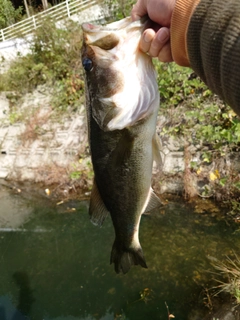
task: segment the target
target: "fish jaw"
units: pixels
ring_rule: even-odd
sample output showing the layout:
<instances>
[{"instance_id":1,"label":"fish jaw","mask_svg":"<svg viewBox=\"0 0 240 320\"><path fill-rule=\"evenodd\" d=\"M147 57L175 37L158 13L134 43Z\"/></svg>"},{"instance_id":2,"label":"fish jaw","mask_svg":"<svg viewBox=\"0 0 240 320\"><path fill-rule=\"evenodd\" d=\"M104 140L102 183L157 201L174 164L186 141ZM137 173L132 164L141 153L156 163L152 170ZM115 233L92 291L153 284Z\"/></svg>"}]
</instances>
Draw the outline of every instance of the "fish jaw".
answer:
<instances>
[{"instance_id":1,"label":"fish jaw","mask_svg":"<svg viewBox=\"0 0 240 320\"><path fill-rule=\"evenodd\" d=\"M121 44L124 42L125 38L129 38L129 32L134 29L134 36L136 36L136 29L138 32L138 37L148 26L149 20L145 17L140 20L133 22L130 17L128 17L123 19L109 24L105 26L94 25L90 23L82 23L82 27L84 34L84 42L88 45L95 45L103 48L106 50L116 47L121 40ZM111 45L106 48L106 43L109 43L110 39ZM115 39L115 41L112 40Z\"/></svg>"}]
</instances>

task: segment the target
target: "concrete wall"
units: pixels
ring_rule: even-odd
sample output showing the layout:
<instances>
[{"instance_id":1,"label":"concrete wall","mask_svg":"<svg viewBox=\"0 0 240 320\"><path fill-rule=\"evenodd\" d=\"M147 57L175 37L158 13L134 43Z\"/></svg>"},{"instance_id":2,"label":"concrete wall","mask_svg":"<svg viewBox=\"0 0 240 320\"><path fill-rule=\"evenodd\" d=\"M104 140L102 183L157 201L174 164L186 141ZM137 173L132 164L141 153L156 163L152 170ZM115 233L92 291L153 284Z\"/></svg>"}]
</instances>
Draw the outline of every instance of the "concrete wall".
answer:
<instances>
[{"instance_id":1,"label":"concrete wall","mask_svg":"<svg viewBox=\"0 0 240 320\"><path fill-rule=\"evenodd\" d=\"M20 180L27 180L40 181L45 167L47 172L47 168L51 170L55 167L64 168L68 169L71 164L78 161L79 157L85 148L87 143L86 138L85 112L83 106L79 107L79 112L63 116L55 120L51 119L52 113L49 102L49 95L36 90L33 95L26 96L25 100L19 107L18 112L19 116L24 115L24 121L17 121L11 124L9 120L9 102L4 93L0 94L0 178L8 178Z\"/></svg>"}]
</instances>

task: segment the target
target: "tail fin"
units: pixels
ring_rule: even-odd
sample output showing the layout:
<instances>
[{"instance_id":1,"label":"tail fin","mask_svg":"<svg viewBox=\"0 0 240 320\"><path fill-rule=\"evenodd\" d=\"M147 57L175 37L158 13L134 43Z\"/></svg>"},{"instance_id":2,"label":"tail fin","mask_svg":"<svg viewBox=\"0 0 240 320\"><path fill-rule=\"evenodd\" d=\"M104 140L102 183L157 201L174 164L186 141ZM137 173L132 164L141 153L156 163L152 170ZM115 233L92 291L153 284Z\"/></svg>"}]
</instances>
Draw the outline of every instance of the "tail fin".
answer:
<instances>
[{"instance_id":1,"label":"tail fin","mask_svg":"<svg viewBox=\"0 0 240 320\"><path fill-rule=\"evenodd\" d=\"M144 268L147 268L146 262L143 253L141 246L137 248L123 248L119 246L118 245L116 241L116 239L113 245L111 255L110 264L114 263L116 273L124 272L122 273L125 274L128 272L132 265L140 265Z\"/></svg>"}]
</instances>

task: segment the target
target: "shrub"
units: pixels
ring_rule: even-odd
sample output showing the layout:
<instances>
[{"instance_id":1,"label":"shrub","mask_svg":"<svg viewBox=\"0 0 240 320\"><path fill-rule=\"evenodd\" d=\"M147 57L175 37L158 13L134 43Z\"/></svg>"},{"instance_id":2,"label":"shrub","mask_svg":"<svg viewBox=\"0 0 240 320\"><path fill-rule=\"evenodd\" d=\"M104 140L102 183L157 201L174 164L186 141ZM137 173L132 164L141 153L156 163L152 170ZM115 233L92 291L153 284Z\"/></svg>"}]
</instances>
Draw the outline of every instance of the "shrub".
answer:
<instances>
[{"instance_id":1,"label":"shrub","mask_svg":"<svg viewBox=\"0 0 240 320\"><path fill-rule=\"evenodd\" d=\"M42 23L42 26L35 30L33 37L29 44L30 48L30 52L25 56L20 56L17 60L13 61L7 73L0 75L0 90L15 91L22 94L33 91L38 85L47 84L55 90L53 103L56 108L66 109L70 105L74 107L83 92L83 86L82 71L80 57L80 52L82 43L81 36L81 29L78 24L72 21L68 21L63 24L61 28L57 27L55 22L51 20L47 20Z\"/></svg>"},{"instance_id":2,"label":"shrub","mask_svg":"<svg viewBox=\"0 0 240 320\"><path fill-rule=\"evenodd\" d=\"M17 9L15 9L11 1L9 0L0 0L0 29L1 29L5 28L15 23L21 19L22 9L23 9L21 6Z\"/></svg>"}]
</instances>

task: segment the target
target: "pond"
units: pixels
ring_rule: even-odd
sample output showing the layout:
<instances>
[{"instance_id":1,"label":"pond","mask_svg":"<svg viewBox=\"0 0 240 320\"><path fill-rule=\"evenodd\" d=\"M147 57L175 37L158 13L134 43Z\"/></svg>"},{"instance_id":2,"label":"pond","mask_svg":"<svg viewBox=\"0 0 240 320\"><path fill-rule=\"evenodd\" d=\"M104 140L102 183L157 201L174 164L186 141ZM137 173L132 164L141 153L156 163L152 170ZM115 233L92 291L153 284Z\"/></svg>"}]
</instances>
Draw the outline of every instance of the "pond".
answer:
<instances>
[{"instance_id":1,"label":"pond","mask_svg":"<svg viewBox=\"0 0 240 320\"><path fill-rule=\"evenodd\" d=\"M140 239L148 266L148 270L138 266L134 267L125 275L116 275L113 265L109 264L111 248L114 238L114 233L110 217L104 223L102 228L95 227L90 223L88 215L88 201L71 201L57 205L43 196L28 198L0 186L0 320L18 320L29 319L33 320L122 319L136 320L159 319L168 320L168 311L178 319L202 319L208 311L204 293L212 278L212 274L207 271L211 269L209 257L221 259L226 255L231 255L234 251L238 253L240 242L238 226L207 212L203 214L195 213L192 207L182 202L170 202L148 216L142 216L140 231Z\"/></svg>"}]
</instances>

